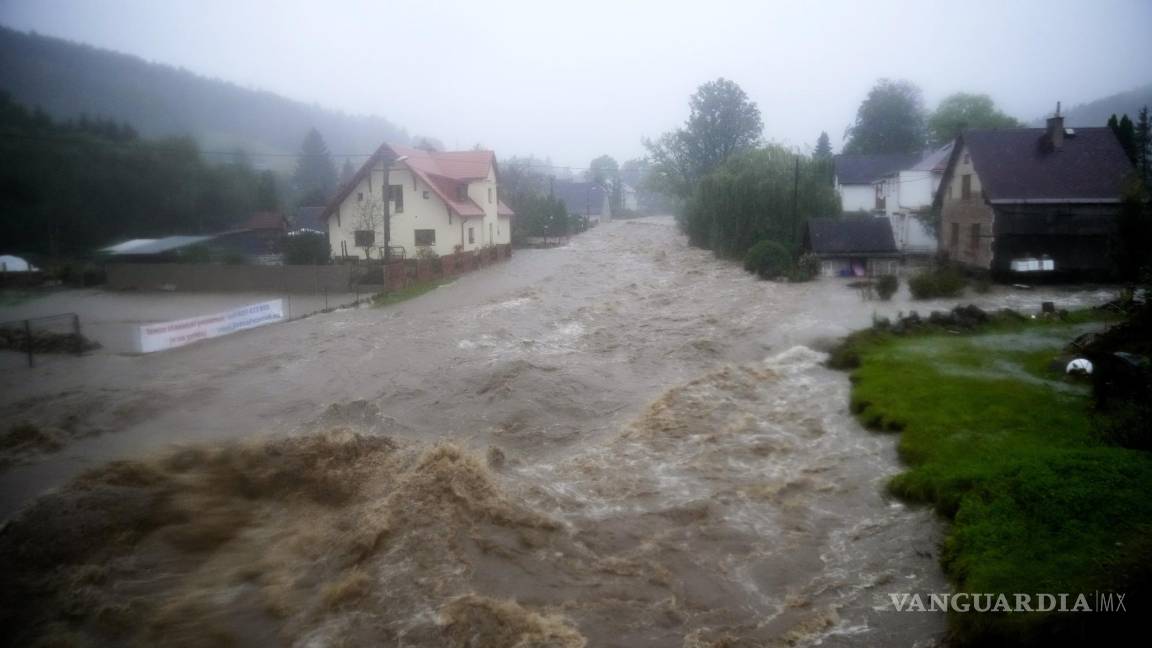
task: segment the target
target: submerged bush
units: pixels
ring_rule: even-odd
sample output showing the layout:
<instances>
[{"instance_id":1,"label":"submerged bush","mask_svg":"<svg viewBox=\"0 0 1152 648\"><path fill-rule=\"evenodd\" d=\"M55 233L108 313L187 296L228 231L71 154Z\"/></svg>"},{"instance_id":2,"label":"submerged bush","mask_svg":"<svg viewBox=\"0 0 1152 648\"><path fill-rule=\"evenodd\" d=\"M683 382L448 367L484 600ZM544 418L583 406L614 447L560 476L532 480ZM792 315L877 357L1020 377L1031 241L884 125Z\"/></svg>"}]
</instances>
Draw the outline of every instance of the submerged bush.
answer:
<instances>
[{"instance_id":1,"label":"submerged bush","mask_svg":"<svg viewBox=\"0 0 1152 648\"><path fill-rule=\"evenodd\" d=\"M890 300L892 296L896 293L899 287L899 279L894 275L883 275L877 279L875 287L877 293L880 298L885 301Z\"/></svg>"},{"instance_id":2,"label":"submerged bush","mask_svg":"<svg viewBox=\"0 0 1152 648\"><path fill-rule=\"evenodd\" d=\"M800 256L795 265L790 273L790 280L797 282L804 282L813 280L820 274L821 264L819 258L809 252Z\"/></svg>"},{"instance_id":3,"label":"submerged bush","mask_svg":"<svg viewBox=\"0 0 1152 648\"><path fill-rule=\"evenodd\" d=\"M927 299L959 296L964 290L966 283L965 277L956 269L949 267L942 267L924 272L909 279L908 283L913 299Z\"/></svg>"},{"instance_id":4,"label":"submerged bush","mask_svg":"<svg viewBox=\"0 0 1152 648\"><path fill-rule=\"evenodd\" d=\"M791 265L791 256L781 244L770 240L764 240L752 246L745 255L744 266L746 271L755 273L765 279L777 278L787 273Z\"/></svg>"}]
</instances>

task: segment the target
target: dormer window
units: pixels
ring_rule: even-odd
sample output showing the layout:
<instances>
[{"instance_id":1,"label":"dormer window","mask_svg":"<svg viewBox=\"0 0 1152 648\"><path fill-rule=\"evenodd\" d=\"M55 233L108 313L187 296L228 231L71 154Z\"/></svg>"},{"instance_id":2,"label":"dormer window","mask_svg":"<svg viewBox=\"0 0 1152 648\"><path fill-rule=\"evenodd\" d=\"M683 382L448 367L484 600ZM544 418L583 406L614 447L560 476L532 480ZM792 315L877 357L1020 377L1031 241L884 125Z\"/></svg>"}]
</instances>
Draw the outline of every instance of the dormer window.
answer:
<instances>
[{"instance_id":1,"label":"dormer window","mask_svg":"<svg viewBox=\"0 0 1152 648\"><path fill-rule=\"evenodd\" d=\"M463 184L457 186L457 201L463 201L467 200L467 185Z\"/></svg>"}]
</instances>

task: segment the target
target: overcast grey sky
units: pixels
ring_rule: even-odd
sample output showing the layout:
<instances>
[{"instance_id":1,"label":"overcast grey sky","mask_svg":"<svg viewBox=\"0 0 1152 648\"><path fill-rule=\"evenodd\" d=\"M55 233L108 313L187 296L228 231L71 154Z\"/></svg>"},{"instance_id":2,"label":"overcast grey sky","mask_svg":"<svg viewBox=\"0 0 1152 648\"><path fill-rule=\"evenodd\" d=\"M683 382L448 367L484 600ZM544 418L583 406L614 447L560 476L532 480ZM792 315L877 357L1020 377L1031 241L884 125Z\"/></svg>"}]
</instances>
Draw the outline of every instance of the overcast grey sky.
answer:
<instances>
[{"instance_id":1,"label":"overcast grey sky","mask_svg":"<svg viewBox=\"0 0 1152 648\"><path fill-rule=\"evenodd\" d=\"M1051 112L1057 99L1070 106L1152 81L1152 0L848 1L798 2L715 0L688 3L675 0L583 0L561 3L546 0L270 1L240 0L0 0L0 23L84 42L346 111L383 115L412 132L437 136L449 147L481 143L504 156L528 153L552 157L557 164L581 165L604 152L623 160L644 153L640 141L676 126L687 116L686 98L700 83L721 76L736 80L760 107L769 139L807 148L826 129L837 149L861 99L878 77L906 78L921 86L930 109L943 96L958 90L987 92L1009 113L1026 120Z\"/></svg>"}]
</instances>

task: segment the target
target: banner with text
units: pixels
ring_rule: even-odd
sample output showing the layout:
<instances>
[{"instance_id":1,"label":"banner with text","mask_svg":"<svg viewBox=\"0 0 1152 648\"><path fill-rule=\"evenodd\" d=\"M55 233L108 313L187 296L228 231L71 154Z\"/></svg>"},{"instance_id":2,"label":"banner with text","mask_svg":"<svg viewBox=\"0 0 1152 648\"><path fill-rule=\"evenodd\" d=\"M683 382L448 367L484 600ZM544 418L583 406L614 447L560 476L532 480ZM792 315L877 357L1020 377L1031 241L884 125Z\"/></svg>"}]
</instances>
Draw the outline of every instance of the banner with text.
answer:
<instances>
[{"instance_id":1,"label":"banner with text","mask_svg":"<svg viewBox=\"0 0 1152 648\"><path fill-rule=\"evenodd\" d=\"M200 340L226 335L238 331L285 320L283 300L274 300L245 306L220 313L161 323L146 324L139 327L139 349L142 354L175 348Z\"/></svg>"}]
</instances>

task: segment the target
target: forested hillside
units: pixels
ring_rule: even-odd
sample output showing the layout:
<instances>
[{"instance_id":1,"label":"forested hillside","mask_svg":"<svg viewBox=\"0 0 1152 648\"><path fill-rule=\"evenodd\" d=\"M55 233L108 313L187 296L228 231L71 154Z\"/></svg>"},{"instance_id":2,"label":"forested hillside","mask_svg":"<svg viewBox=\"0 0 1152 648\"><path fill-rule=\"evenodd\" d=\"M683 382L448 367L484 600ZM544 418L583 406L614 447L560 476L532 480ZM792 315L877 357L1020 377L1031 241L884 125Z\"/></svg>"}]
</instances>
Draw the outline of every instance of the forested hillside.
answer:
<instances>
[{"instance_id":1,"label":"forested hillside","mask_svg":"<svg viewBox=\"0 0 1152 648\"><path fill-rule=\"evenodd\" d=\"M128 238L211 232L235 226L256 211L280 208L275 177L270 171L256 172L243 156L225 162L205 161L191 138L142 139L127 125L107 120L55 121L42 111L33 111L12 102L0 92L0 221L2 253L26 255L43 268L55 261L88 257L95 248Z\"/></svg>"},{"instance_id":2,"label":"forested hillside","mask_svg":"<svg viewBox=\"0 0 1152 648\"><path fill-rule=\"evenodd\" d=\"M1123 92L1086 103L1077 105L1071 107L1065 106L1063 111L1066 117L1065 123L1072 127L1100 127L1105 126L1110 116L1114 114L1121 116L1126 114L1135 119L1140 109L1146 106L1152 106L1152 84L1148 84L1129 91ZM1033 126L1042 126L1044 119L1038 119L1033 122Z\"/></svg>"},{"instance_id":3,"label":"forested hillside","mask_svg":"<svg viewBox=\"0 0 1152 648\"><path fill-rule=\"evenodd\" d=\"M56 119L72 120L84 115L129 123L143 137L192 136L205 150L242 148L252 153L295 153L308 129L317 128L333 152L370 152L384 140L405 143L410 138L404 130L379 117L354 116L287 99L276 94L244 88L228 82L199 76L183 69L148 62L139 58L46 36L23 33L0 26L0 88L21 104L41 107ZM291 159L279 165L290 169Z\"/></svg>"}]
</instances>

